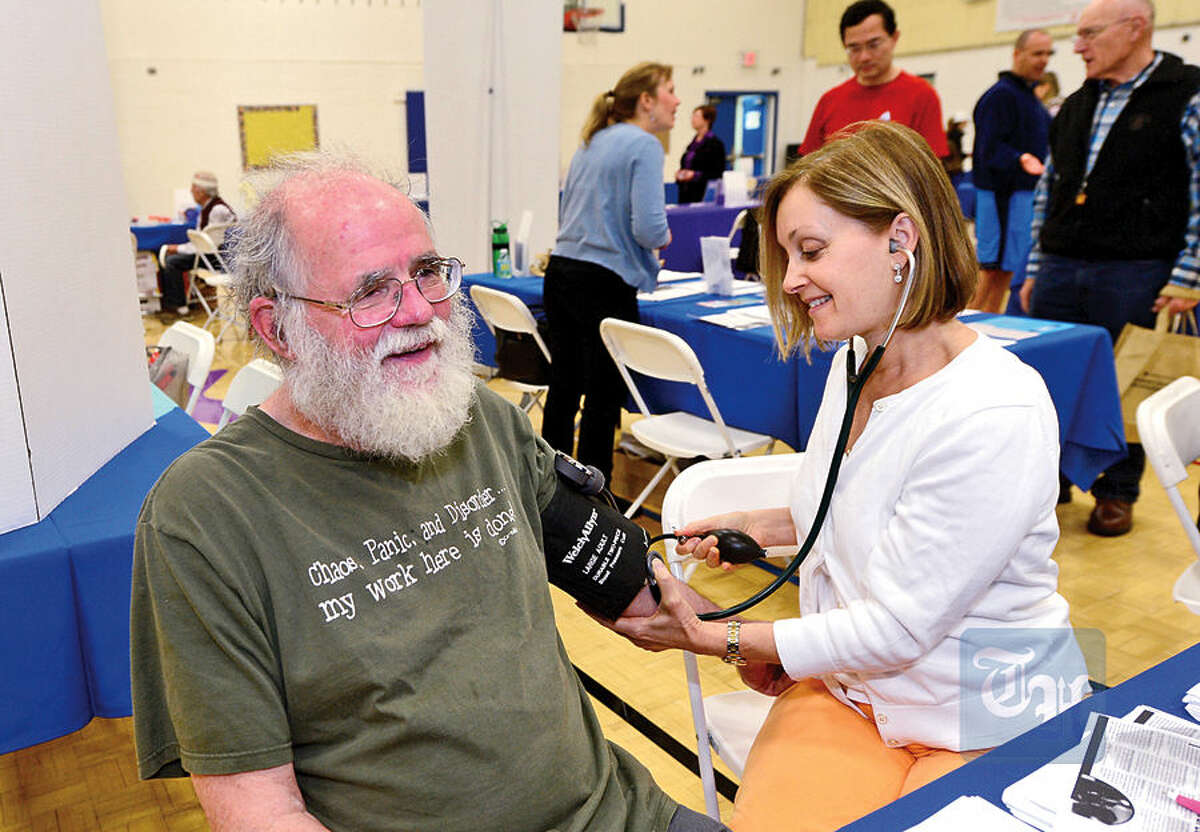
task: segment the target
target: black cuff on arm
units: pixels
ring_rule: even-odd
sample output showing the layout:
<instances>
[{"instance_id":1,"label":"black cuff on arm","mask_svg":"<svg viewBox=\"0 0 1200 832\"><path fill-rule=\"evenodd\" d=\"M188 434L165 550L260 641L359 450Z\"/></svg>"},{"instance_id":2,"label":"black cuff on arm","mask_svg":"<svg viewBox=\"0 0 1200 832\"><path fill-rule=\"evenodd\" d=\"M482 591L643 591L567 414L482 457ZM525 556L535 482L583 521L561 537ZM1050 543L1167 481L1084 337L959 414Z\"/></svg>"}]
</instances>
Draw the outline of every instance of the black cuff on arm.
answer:
<instances>
[{"instance_id":1,"label":"black cuff on arm","mask_svg":"<svg viewBox=\"0 0 1200 832\"><path fill-rule=\"evenodd\" d=\"M553 498L541 515L544 550L550 582L566 592L590 610L609 620L618 618L646 583L646 558L649 536L641 527L599 500L580 493L559 479Z\"/></svg>"}]
</instances>

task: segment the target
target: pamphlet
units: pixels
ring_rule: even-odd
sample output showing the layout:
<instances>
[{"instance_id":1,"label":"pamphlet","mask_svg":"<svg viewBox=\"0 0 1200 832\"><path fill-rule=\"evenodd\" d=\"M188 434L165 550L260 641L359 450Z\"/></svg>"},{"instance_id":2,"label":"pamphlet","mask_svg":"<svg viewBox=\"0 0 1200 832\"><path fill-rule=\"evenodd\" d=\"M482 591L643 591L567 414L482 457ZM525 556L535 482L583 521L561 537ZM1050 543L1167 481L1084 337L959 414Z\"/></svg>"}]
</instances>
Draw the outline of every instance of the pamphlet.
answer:
<instances>
[{"instance_id":1,"label":"pamphlet","mask_svg":"<svg viewBox=\"0 0 1200 832\"><path fill-rule=\"evenodd\" d=\"M1057 832L1087 832L1119 825L1124 832L1194 832L1200 827L1200 816L1175 802L1176 795L1195 795L1200 793L1200 737L1188 734L1200 734L1190 725L1187 733L1175 733L1164 720L1119 719L1103 714L1092 714L1083 744L1084 751L1072 789L1061 797L1053 829Z\"/></svg>"}]
</instances>

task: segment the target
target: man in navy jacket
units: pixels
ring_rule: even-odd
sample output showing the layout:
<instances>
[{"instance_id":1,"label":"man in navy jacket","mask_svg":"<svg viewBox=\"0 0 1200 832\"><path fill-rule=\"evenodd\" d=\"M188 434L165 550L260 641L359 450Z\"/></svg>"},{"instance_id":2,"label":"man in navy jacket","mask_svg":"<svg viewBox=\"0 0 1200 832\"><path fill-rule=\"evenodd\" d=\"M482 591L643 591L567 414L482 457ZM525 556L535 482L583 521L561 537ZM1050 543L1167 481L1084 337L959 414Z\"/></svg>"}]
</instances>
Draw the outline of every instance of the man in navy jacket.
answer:
<instances>
[{"instance_id":1,"label":"man in navy jacket","mask_svg":"<svg viewBox=\"0 0 1200 832\"><path fill-rule=\"evenodd\" d=\"M984 93L974 108L975 134L973 156L973 180L977 189L976 228L981 279L972 306L988 312L999 312L1014 272L1021 273L1032 242L1031 229L1033 193L1046 156L1050 116L1032 90L1042 78L1053 50L1051 36L1042 30L1024 30L1016 40L1011 70L1000 72L998 81Z\"/></svg>"}]
</instances>

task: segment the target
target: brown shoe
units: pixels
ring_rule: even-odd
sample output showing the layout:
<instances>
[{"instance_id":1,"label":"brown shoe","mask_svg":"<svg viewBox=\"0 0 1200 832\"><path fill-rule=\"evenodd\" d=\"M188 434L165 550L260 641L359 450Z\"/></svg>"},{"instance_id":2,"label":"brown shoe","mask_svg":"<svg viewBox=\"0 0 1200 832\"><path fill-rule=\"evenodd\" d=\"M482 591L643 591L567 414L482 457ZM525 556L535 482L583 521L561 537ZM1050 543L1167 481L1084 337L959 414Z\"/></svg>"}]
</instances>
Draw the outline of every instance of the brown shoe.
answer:
<instances>
[{"instance_id":1,"label":"brown shoe","mask_svg":"<svg viewBox=\"0 0 1200 832\"><path fill-rule=\"evenodd\" d=\"M1089 518L1087 525L1088 532L1096 535L1109 537L1123 535L1130 531L1132 524L1132 514L1133 504L1129 501L1114 499L1097 498L1095 506Z\"/></svg>"}]
</instances>

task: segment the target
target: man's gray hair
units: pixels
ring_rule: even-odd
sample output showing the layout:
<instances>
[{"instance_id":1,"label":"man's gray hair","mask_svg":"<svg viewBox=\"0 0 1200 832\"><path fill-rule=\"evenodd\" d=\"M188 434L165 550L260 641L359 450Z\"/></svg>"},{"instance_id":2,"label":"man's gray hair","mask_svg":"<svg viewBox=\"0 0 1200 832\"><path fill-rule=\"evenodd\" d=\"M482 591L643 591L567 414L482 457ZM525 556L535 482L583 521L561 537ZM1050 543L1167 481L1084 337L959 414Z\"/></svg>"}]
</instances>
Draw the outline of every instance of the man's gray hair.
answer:
<instances>
[{"instance_id":1,"label":"man's gray hair","mask_svg":"<svg viewBox=\"0 0 1200 832\"><path fill-rule=\"evenodd\" d=\"M270 165L249 175L245 181L252 192L258 196L258 202L238 220L232 256L232 287L239 314L248 322L250 302L257 296L276 299L275 327L277 336L286 331L285 320L298 316L301 304L287 297L301 292L311 276L308 265L301 256L288 222L287 195L293 185L301 181L331 180L345 175L371 177L391 186L411 202L409 181L406 177L375 169L351 153L344 151L315 150L284 155L275 158ZM431 240L434 236L429 217L413 202L424 219Z\"/></svg>"}]
</instances>

